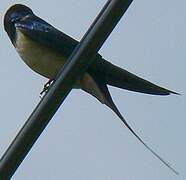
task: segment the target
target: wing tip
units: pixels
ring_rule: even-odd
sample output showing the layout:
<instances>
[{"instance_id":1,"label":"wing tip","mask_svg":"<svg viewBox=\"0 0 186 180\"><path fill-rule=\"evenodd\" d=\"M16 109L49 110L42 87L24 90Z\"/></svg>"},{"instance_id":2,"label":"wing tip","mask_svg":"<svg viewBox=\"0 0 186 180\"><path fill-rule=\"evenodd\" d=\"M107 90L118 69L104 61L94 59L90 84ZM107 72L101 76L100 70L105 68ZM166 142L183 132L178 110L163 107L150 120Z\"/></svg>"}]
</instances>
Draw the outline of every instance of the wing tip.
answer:
<instances>
[{"instance_id":1,"label":"wing tip","mask_svg":"<svg viewBox=\"0 0 186 180\"><path fill-rule=\"evenodd\" d=\"M174 91L169 91L169 94L168 95L172 94L177 95L181 95L181 94Z\"/></svg>"},{"instance_id":2,"label":"wing tip","mask_svg":"<svg viewBox=\"0 0 186 180\"><path fill-rule=\"evenodd\" d=\"M178 95L182 95L179 93L168 89L158 86L154 85L156 86L155 89L152 90L151 93L148 94L157 95L172 95L170 94Z\"/></svg>"}]
</instances>

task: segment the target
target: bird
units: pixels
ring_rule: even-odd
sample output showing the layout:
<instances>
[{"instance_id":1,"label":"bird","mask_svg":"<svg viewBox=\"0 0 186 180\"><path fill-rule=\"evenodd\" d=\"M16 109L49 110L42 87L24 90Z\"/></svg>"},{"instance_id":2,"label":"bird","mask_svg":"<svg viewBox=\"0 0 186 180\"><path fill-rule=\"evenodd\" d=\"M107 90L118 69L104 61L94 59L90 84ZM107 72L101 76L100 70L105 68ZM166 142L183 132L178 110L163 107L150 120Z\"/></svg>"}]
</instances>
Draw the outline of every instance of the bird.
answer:
<instances>
[{"instance_id":1,"label":"bird","mask_svg":"<svg viewBox=\"0 0 186 180\"><path fill-rule=\"evenodd\" d=\"M56 28L39 17L35 15L31 9L25 5L21 4L13 4L6 12L4 18L4 28L8 35L11 42L22 59L32 70L49 79L49 82L53 81L56 77L59 71L63 66L79 42ZM164 164L175 173L179 173L145 143L135 132L127 122L118 109L115 104L108 89L108 85L113 86L131 91L154 95L162 95L179 94L175 92L159 86L152 83L111 63L105 59L98 53L94 56L94 60L82 77L78 79L74 86L76 88L81 89L94 97L114 111L124 124L139 141Z\"/></svg>"}]
</instances>

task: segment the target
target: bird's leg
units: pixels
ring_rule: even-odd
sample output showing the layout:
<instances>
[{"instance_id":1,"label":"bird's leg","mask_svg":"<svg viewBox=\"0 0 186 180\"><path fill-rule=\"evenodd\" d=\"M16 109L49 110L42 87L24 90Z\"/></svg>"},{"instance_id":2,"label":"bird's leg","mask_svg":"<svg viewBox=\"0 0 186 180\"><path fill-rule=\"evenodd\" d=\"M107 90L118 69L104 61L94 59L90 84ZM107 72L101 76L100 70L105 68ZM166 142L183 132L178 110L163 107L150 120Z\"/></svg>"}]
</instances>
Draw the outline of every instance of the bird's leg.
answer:
<instances>
[{"instance_id":1,"label":"bird's leg","mask_svg":"<svg viewBox=\"0 0 186 180\"><path fill-rule=\"evenodd\" d=\"M40 93L40 97L42 97L44 93L45 94L48 90L53 81L53 79L49 79L47 82L46 84L45 82L45 86L44 84L42 91Z\"/></svg>"}]
</instances>

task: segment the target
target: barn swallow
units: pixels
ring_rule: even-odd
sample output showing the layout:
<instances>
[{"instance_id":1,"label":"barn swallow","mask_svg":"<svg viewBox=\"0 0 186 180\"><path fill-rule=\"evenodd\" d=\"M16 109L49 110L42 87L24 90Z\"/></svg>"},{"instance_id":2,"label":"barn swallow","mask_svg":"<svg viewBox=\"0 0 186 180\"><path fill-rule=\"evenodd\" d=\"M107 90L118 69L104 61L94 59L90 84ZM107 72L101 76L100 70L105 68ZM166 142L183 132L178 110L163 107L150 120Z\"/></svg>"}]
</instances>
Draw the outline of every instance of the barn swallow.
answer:
<instances>
[{"instance_id":1,"label":"barn swallow","mask_svg":"<svg viewBox=\"0 0 186 180\"><path fill-rule=\"evenodd\" d=\"M20 56L23 60L31 69L50 80L54 80L56 75L79 42L65 34L34 14L30 8L21 4L16 4L8 9L4 17L4 27L13 45ZM137 139L169 168L177 174L177 172L166 162L148 146L144 142L133 130L126 121L117 108L112 99L107 86L109 85L128 90L143 93L155 95L162 95L177 94L177 93L156 85L133 74L123 69L112 64L104 59L101 55L97 53L93 62L85 73L77 82L73 88L79 88L94 96L96 98L103 104L104 104L113 110Z\"/></svg>"}]
</instances>

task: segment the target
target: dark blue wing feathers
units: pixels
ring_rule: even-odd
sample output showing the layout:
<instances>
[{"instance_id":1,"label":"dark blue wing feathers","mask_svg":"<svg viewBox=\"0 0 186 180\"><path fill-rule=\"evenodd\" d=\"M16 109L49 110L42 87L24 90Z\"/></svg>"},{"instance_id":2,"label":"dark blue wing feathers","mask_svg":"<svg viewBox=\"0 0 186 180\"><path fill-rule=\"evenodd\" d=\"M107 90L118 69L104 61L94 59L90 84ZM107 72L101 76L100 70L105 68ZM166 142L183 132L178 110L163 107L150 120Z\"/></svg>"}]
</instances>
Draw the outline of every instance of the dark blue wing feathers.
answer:
<instances>
[{"instance_id":1,"label":"dark blue wing feathers","mask_svg":"<svg viewBox=\"0 0 186 180\"><path fill-rule=\"evenodd\" d=\"M43 20L38 17L31 15L33 16L28 16L19 21L15 24L16 26L16 28L20 29L25 35L36 42L53 49L53 50L58 51L64 55L62 56L68 57L72 52L78 43L78 41L74 40L74 39L58 30Z\"/></svg>"}]
</instances>

